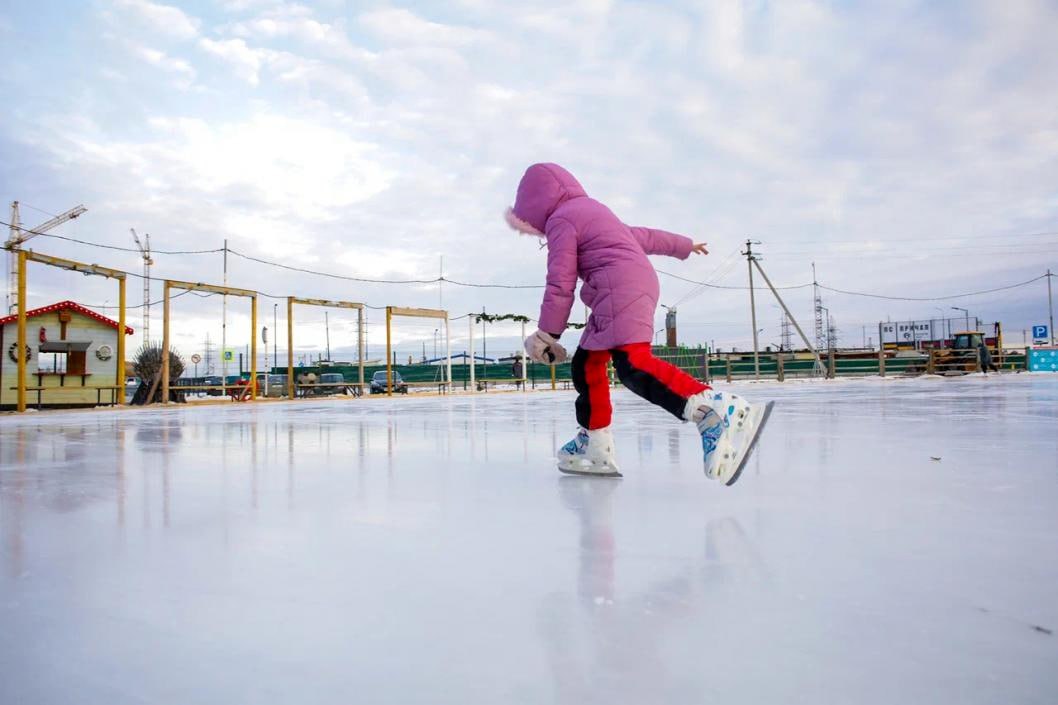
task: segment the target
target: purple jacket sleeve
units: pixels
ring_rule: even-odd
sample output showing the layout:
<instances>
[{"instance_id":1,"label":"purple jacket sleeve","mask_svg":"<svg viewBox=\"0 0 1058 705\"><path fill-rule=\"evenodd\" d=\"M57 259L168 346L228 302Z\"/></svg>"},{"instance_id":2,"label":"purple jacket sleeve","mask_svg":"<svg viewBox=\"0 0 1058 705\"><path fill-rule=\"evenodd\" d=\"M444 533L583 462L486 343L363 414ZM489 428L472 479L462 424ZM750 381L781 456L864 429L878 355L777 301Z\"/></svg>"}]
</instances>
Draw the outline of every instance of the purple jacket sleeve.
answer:
<instances>
[{"instance_id":1,"label":"purple jacket sleeve","mask_svg":"<svg viewBox=\"0 0 1058 705\"><path fill-rule=\"evenodd\" d=\"M557 336L562 334L566 328L574 300L574 295L578 277L577 246L577 231L567 220L554 219L548 223L547 235L548 257L546 285L539 320L539 329Z\"/></svg>"},{"instance_id":2,"label":"purple jacket sleeve","mask_svg":"<svg viewBox=\"0 0 1058 705\"><path fill-rule=\"evenodd\" d=\"M683 260L690 256L694 242L688 237L661 230L643 227L635 227L629 226L631 231L647 255L662 255L674 257Z\"/></svg>"}]
</instances>

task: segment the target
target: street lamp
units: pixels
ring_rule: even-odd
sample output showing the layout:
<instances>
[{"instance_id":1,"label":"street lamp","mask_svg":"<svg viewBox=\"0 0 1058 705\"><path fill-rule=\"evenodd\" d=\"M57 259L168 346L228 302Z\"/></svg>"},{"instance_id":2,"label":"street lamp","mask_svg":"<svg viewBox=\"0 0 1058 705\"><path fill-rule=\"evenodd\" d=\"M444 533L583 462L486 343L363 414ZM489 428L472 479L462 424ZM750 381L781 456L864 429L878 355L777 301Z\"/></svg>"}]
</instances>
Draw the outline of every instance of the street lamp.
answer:
<instances>
[{"instance_id":1,"label":"street lamp","mask_svg":"<svg viewBox=\"0 0 1058 705\"><path fill-rule=\"evenodd\" d=\"M968 309L963 308L955 306L950 307L954 310L964 311L965 317L965 329L963 330L969 331L969 322Z\"/></svg>"}]
</instances>

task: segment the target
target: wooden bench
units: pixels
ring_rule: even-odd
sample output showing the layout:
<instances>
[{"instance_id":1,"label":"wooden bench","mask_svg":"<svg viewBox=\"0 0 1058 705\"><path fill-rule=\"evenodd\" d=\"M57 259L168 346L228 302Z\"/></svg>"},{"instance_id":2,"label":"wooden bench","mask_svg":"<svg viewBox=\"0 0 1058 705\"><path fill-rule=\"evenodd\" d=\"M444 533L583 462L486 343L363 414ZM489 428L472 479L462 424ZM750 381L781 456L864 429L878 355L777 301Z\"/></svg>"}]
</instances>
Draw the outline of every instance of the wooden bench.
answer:
<instances>
[{"instance_id":1,"label":"wooden bench","mask_svg":"<svg viewBox=\"0 0 1058 705\"><path fill-rule=\"evenodd\" d=\"M84 389L95 390L97 397L96 406L103 406L102 397L102 392L108 389L111 393L111 398L109 405L117 405L117 393L120 389L124 393L124 387L120 385L85 385L74 387L66 387L62 385L57 387L36 385L24 387L26 392L35 392L37 397L36 408L39 410L43 408L42 401L42 392L50 390L80 390ZM17 386L11 386L10 390L17 390Z\"/></svg>"}]
</instances>

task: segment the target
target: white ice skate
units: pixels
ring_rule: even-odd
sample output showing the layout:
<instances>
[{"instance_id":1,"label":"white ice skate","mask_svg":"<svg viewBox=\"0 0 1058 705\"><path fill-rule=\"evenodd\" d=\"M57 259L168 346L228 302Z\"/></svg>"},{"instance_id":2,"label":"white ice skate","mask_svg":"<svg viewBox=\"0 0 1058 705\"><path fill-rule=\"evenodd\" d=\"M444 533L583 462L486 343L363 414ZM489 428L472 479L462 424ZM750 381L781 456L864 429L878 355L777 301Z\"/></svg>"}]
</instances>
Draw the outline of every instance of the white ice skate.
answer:
<instances>
[{"instance_id":1,"label":"white ice skate","mask_svg":"<svg viewBox=\"0 0 1058 705\"><path fill-rule=\"evenodd\" d=\"M611 430L607 428L594 430L579 429L577 436L558 451L557 456L558 469L564 473L589 476L622 477L614 458L614 445Z\"/></svg>"},{"instance_id":2,"label":"white ice skate","mask_svg":"<svg viewBox=\"0 0 1058 705\"><path fill-rule=\"evenodd\" d=\"M707 391L693 397L687 403L687 418L695 422L702 439L704 467L707 476L730 486L737 481L770 415L774 402L752 403L736 395L727 392Z\"/></svg>"}]
</instances>

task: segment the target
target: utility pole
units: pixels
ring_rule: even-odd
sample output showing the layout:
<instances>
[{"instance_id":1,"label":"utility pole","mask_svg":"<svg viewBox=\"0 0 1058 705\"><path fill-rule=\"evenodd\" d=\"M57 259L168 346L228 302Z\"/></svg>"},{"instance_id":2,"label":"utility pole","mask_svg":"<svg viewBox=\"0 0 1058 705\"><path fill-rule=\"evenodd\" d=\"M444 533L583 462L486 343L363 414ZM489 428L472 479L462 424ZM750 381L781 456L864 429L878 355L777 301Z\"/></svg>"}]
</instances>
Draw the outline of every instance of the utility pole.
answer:
<instances>
[{"instance_id":1,"label":"utility pole","mask_svg":"<svg viewBox=\"0 0 1058 705\"><path fill-rule=\"evenodd\" d=\"M756 258L752 258L751 262L755 266L768 287L771 291L808 349L812 352L815 360L815 370L819 372L824 372L823 364L819 356L818 351L809 340L788 308L776 289L772 284Z\"/></svg>"},{"instance_id":2,"label":"utility pole","mask_svg":"<svg viewBox=\"0 0 1058 705\"><path fill-rule=\"evenodd\" d=\"M1054 318L1052 292L1052 285L1051 280L1054 275L1052 274L1050 269L1048 267L1047 274L1048 297L1049 317L1049 330L1051 345L1054 346L1056 337L1054 327Z\"/></svg>"},{"instance_id":3,"label":"utility pole","mask_svg":"<svg viewBox=\"0 0 1058 705\"><path fill-rule=\"evenodd\" d=\"M751 320L753 332L754 373L756 381L760 379L758 332L756 320L755 305L755 297L753 279L753 272L754 256L752 250L753 241L746 239L746 250L743 254L747 257L747 263L749 278L749 285L751 309Z\"/></svg>"},{"instance_id":4,"label":"utility pole","mask_svg":"<svg viewBox=\"0 0 1058 705\"><path fill-rule=\"evenodd\" d=\"M325 310L325 324L326 346L327 360L331 362L331 355L329 343L329 312Z\"/></svg>"}]
</instances>

